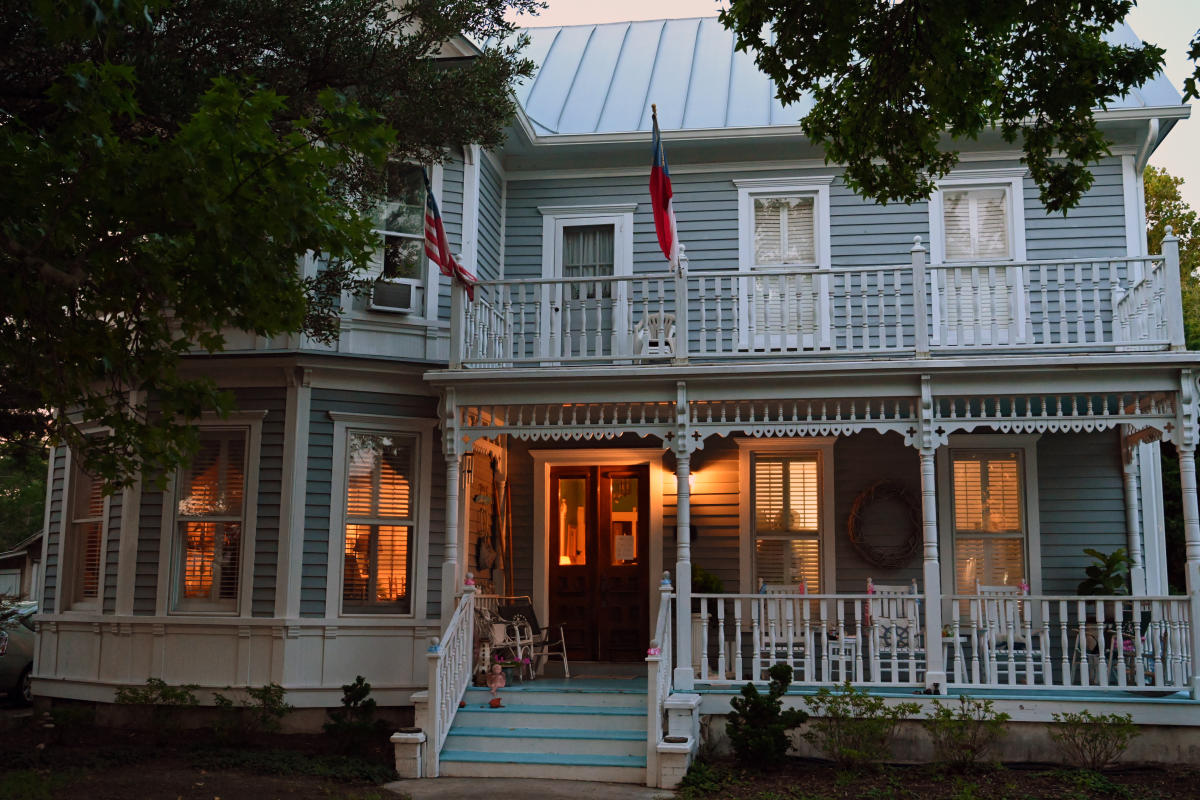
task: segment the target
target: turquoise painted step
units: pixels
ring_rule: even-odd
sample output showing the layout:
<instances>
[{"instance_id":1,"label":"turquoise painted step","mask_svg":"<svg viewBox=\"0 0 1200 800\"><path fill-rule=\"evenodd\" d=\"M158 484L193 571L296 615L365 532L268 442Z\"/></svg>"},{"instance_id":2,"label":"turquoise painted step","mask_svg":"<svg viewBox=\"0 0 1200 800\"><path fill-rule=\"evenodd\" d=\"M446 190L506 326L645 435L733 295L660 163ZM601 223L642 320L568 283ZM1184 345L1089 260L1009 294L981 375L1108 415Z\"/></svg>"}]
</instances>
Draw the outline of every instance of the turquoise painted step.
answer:
<instances>
[{"instance_id":1,"label":"turquoise painted step","mask_svg":"<svg viewBox=\"0 0 1200 800\"><path fill-rule=\"evenodd\" d=\"M632 741L644 742L646 738L646 730L592 730L541 728L502 728L460 725L455 722L448 735L469 736L483 736L523 738L584 739L593 739Z\"/></svg>"},{"instance_id":2,"label":"turquoise painted step","mask_svg":"<svg viewBox=\"0 0 1200 800\"><path fill-rule=\"evenodd\" d=\"M494 709L482 704L474 704L468 698L467 705L458 709L458 714L470 713L468 714L480 713L500 716L507 713L554 714L582 716L613 716L646 717L646 709L642 707L580 706L567 705L509 704L506 700L504 706Z\"/></svg>"},{"instance_id":3,"label":"turquoise painted step","mask_svg":"<svg viewBox=\"0 0 1200 800\"><path fill-rule=\"evenodd\" d=\"M546 764L550 765L642 768L646 767L646 758L642 756L627 756L584 754L560 754L529 752L517 753L492 752L443 749L439 759L444 762L465 762L507 764Z\"/></svg>"}]
</instances>

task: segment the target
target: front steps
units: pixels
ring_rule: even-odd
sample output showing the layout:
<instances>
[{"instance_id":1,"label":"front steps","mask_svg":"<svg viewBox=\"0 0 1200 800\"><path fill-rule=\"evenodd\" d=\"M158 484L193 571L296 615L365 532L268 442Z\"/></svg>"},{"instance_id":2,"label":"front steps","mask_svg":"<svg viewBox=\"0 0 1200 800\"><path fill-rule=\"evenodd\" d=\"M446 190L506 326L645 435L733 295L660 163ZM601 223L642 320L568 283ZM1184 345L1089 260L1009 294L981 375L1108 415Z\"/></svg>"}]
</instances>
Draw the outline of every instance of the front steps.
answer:
<instances>
[{"instance_id":1,"label":"front steps","mask_svg":"<svg viewBox=\"0 0 1200 800\"><path fill-rule=\"evenodd\" d=\"M458 710L440 755L440 775L450 777L505 777L540 778L646 784L646 695L644 679L612 680L577 678L573 679L541 679L504 688L499 694L505 707L494 709L487 706L491 696L487 689L469 687L464 698L466 705Z\"/></svg>"}]
</instances>

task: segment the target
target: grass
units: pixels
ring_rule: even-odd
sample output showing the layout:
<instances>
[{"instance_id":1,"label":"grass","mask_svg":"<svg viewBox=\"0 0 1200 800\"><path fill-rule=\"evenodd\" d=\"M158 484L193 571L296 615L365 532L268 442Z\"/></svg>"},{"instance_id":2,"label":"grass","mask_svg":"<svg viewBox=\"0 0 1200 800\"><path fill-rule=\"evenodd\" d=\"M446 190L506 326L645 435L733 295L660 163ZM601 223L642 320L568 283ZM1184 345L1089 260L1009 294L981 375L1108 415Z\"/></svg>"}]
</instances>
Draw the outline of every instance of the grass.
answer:
<instances>
[{"instance_id":1,"label":"grass","mask_svg":"<svg viewBox=\"0 0 1200 800\"><path fill-rule=\"evenodd\" d=\"M53 800L58 794L75 776L67 773L28 769L7 769L0 772L0 798L7 800Z\"/></svg>"},{"instance_id":2,"label":"grass","mask_svg":"<svg viewBox=\"0 0 1200 800\"><path fill-rule=\"evenodd\" d=\"M394 768L358 758L338 755L310 755L288 750L248 750L216 749L196 752L192 757L193 766L208 770L238 769L260 774L295 776L302 775L347 782L367 782L379 784L397 780Z\"/></svg>"}]
</instances>

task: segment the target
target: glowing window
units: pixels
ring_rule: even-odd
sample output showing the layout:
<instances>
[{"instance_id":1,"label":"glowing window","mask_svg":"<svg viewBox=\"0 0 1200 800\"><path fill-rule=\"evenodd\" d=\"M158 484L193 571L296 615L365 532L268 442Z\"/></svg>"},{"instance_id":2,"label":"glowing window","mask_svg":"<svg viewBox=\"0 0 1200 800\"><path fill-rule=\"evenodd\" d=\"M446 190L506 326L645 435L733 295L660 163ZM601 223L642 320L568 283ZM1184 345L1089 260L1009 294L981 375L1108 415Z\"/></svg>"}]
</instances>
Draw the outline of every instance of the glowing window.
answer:
<instances>
[{"instance_id":1,"label":"glowing window","mask_svg":"<svg viewBox=\"0 0 1200 800\"><path fill-rule=\"evenodd\" d=\"M73 474L72 507L69 548L71 586L70 590L72 605L76 607L93 607L99 599L101 588L101 550L104 528L104 511L103 482L89 475L76 464Z\"/></svg>"},{"instance_id":2,"label":"glowing window","mask_svg":"<svg viewBox=\"0 0 1200 800\"><path fill-rule=\"evenodd\" d=\"M977 584L986 586L1005 585L1015 586L1027 581L1025 562L1025 532L1021 478L1023 472L1020 452L1011 450L953 450L951 456L956 591L961 594L975 594Z\"/></svg>"},{"instance_id":3,"label":"glowing window","mask_svg":"<svg viewBox=\"0 0 1200 800\"><path fill-rule=\"evenodd\" d=\"M794 457L755 457L753 463L754 521L756 582L774 586L794 586L803 584L809 593L819 593L821 589L821 556L819 522L820 492L817 456L809 455Z\"/></svg>"},{"instance_id":4,"label":"glowing window","mask_svg":"<svg viewBox=\"0 0 1200 800\"><path fill-rule=\"evenodd\" d=\"M246 429L205 429L200 432L200 447L191 464L181 470L177 480L176 522L179 534L179 588L178 607L182 610L237 609L245 510L244 498L246 477Z\"/></svg>"},{"instance_id":5,"label":"glowing window","mask_svg":"<svg viewBox=\"0 0 1200 800\"><path fill-rule=\"evenodd\" d=\"M344 547L342 604L344 613L411 613L412 543L416 516L415 473L416 436L402 434L350 432L347 438L346 522Z\"/></svg>"}]
</instances>

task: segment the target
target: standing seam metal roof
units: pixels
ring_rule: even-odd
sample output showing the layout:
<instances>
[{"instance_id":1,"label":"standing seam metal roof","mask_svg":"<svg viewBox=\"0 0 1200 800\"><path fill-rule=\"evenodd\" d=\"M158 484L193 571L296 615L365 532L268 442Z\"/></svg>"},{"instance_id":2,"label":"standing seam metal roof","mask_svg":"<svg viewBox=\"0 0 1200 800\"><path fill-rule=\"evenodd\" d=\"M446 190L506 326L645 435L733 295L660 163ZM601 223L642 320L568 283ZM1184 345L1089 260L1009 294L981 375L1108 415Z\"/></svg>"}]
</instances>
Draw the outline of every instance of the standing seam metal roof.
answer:
<instances>
[{"instance_id":1,"label":"standing seam metal roof","mask_svg":"<svg viewBox=\"0 0 1200 800\"><path fill-rule=\"evenodd\" d=\"M658 104L660 126L665 129L700 129L794 125L812 108L809 97L786 107L778 101L774 82L756 68L752 54L735 51L733 34L722 26L715 16L524 29L531 39L525 54L538 65L534 75L516 86L516 95L538 135L649 131L651 124L651 102ZM1161 72L1154 80L1109 105L1110 109L1178 105L1181 97ZM1140 40L1126 24L1106 37L1114 43L1139 44Z\"/></svg>"}]
</instances>

